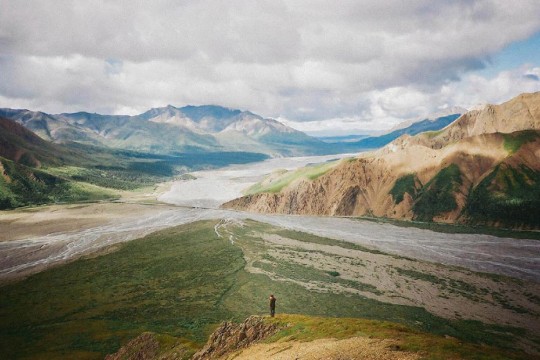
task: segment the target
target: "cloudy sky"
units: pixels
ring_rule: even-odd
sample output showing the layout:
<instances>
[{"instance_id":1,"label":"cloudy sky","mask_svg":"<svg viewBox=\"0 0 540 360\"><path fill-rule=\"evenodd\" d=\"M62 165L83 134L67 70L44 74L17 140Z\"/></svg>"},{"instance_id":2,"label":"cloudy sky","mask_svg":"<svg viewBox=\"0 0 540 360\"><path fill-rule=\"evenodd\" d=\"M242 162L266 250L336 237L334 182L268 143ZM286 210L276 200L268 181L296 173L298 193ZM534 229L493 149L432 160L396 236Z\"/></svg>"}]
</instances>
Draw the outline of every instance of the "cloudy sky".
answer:
<instances>
[{"instance_id":1,"label":"cloudy sky","mask_svg":"<svg viewBox=\"0 0 540 360\"><path fill-rule=\"evenodd\" d=\"M486 102L500 103L522 92L540 91L540 0L446 0L350 0L330 1L308 0L248 0L68 1L0 0L0 107L25 108L53 113L79 111L113 114L138 114L152 107L213 104L253 111L263 116L277 118L294 127L315 134L345 134L387 129L404 120L426 116L448 106L473 107Z\"/></svg>"}]
</instances>

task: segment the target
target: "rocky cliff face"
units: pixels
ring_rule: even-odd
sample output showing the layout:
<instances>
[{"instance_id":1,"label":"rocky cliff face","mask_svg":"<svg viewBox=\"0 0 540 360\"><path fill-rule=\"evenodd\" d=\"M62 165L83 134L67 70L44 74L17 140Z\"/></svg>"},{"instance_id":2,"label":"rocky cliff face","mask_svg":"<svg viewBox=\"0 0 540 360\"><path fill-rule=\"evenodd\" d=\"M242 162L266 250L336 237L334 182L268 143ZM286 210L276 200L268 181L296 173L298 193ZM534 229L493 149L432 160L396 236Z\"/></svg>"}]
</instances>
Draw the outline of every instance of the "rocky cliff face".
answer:
<instances>
[{"instance_id":1,"label":"rocky cliff face","mask_svg":"<svg viewBox=\"0 0 540 360\"><path fill-rule=\"evenodd\" d=\"M540 93L533 93L529 94L522 94L501 105L487 105L483 109L467 112L457 121L446 129L447 130L439 135L443 140L450 141L472 136L499 132L502 133L510 133L523 130L534 129L540 129Z\"/></svg>"},{"instance_id":2,"label":"rocky cliff face","mask_svg":"<svg viewBox=\"0 0 540 360\"><path fill-rule=\"evenodd\" d=\"M224 357L228 354L240 349L244 349L273 335L281 328L275 324L265 323L262 317L258 316L251 316L241 323L225 322L220 325L211 335L205 346L191 357L192 360L206 360L219 359ZM146 332L132 340L122 347L115 353L106 356L104 360L169 360L186 359L189 355L189 350L185 345L180 343L172 346L162 345L155 334Z\"/></svg>"},{"instance_id":3,"label":"rocky cliff face","mask_svg":"<svg viewBox=\"0 0 540 360\"><path fill-rule=\"evenodd\" d=\"M204 360L217 359L221 357L225 354L236 350L248 347L254 343L261 341L276 333L279 329L277 325L273 324L268 324L264 322L262 317L258 316L251 316L242 323L238 324L230 322L226 322L220 325L220 327L213 332L205 346L191 358L194 360Z\"/></svg>"},{"instance_id":4,"label":"rocky cliff face","mask_svg":"<svg viewBox=\"0 0 540 360\"><path fill-rule=\"evenodd\" d=\"M450 125L441 131L424 133L414 137L404 137L396 140L396 145L399 146L404 143L413 143L436 149L442 148L450 144L466 138L485 134L500 133L511 133L525 130L536 129L540 129L540 92L533 93L522 94L500 105L487 105L479 110L474 110L467 112Z\"/></svg>"},{"instance_id":5,"label":"rocky cliff face","mask_svg":"<svg viewBox=\"0 0 540 360\"><path fill-rule=\"evenodd\" d=\"M441 131L401 137L378 151L362 154L356 158L346 160L324 175L314 180L305 179L291 184L277 193L258 193L225 203L223 207L265 213L305 214L354 216L369 215L394 218L449 222L467 222L530 228L540 228L540 221L528 217L522 219L523 209L528 209L540 217L540 123L540 93L521 95L502 105L490 105L482 110L466 113L451 125ZM491 209L489 213L478 214L485 205Z\"/></svg>"},{"instance_id":6,"label":"rocky cliff face","mask_svg":"<svg viewBox=\"0 0 540 360\"><path fill-rule=\"evenodd\" d=\"M115 360L134 359L143 360L150 359L154 359L158 358L159 350L159 343L155 336L151 333L144 333L132 340L124 346L117 352L106 356L104 360Z\"/></svg>"}]
</instances>

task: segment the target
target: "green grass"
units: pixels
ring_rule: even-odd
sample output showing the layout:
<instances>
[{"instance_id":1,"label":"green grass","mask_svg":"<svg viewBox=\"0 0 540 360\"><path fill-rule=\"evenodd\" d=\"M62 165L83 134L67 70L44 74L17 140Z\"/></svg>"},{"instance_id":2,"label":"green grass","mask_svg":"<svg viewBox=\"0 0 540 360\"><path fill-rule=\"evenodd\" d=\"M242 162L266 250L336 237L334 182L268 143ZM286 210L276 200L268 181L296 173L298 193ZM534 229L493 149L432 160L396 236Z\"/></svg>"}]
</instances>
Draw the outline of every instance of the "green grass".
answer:
<instances>
[{"instance_id":1,"label":"green grass","mask_svg":"<svg viewBox=\"0 0 540 360\"><path fill-rule=\"evenodd\" d=\"M152 175L147 173L120 169L102 168L89 168L69 166L47 169L51 174L64 177L73 181L84 182L106 188L121 190L134 190L143 187L148 186L167 179L167 176Z\"/></svg>"},{"instance_id":2,"label":"green grass","mask_svg":"<svg viewBox=\"0 0 540 360\"><path fill-rule=\"evenodd\" d=\"M164 155L146 154L132 151L104 149L78 144L71 144L69 148L75 153L84 152L85 156L77 160L71 157L56 163L52 163L39 169L12 162L11 160L0 158L7 179L0 176L0 209L9 209L24 206L63 202L92 201L117 198L113 190L136 190L169 180L188 171L213 168L233 164L239 164L263 160L267 158L264 154L236 152Z\"/></svg>"},{"instance_id":3,"label":"green grass","mask_svg":"<svg viewBox=\"0 0 540 360\"><path fill-rule=\"evenodd\" d=\"M416 198L418 190L417 189L417 181L419 185L420 184L415 174L409 174L401 177L397 179L393 187L390 191L395 204L399 204L403 201L405 193L407 193L414 199Z\"/></svg>"},{"instance_id":4,"label":"green grass","mask_svg":"<svg viewBox=\"0 0 540 360\"><path fill-rule=\"evenodd\" d=\"M257 251L260 257L267 253L262 240L254 241L254 232L269 226L250 222L247 226L234 230L238 240L232 246L228 239L218 237L214 231L215 221L201 221L157 232L144 238L115 246L116 251L97 257L83 259L42 272L17 283L3 286L0 293L0 351L3 357L11 359L22 358L80 358L97 359L117 350L121 345L146 330L200 346L219 322L230 319L240 321L252 314L265 314L267 310L267 297L272 292L278 299L277 313L285 312L321 316L350 317L397 322L416 329L442 335L446 334L472 342L496 345L500 347L512 347L516 336L526 336L520 329L483 324L472 321L451 321L434 316L422 308L388 304L360 296L312 291L292 282L271 280L267 275L249 273L244 270L245 263L243 251ZM278 270L303 279L330 282L343 280L322 271L310 267L292 266L278 261Z\"/></svg>"},{"instance_id":5,"label":"green grass","mask_svg":"<svg viewBox=\"0 0 540 360\"><path fill-rule=\"evenodd\" d=\"M424 135L431 139L439 135L443 132L442 128L441 130L433 131L427 131L423 132Z\"/></svg>"},{"instance_id":6,"label":"green grass","mask_svg":"<svg viewBox=\"0 0 540 360\"><path fill-rule=\"evenodd\" d=\"M275 193L279 192L290 184L300 179L306 179L312 181L325 174L335 166L337 165L339 161L330 161L324 163L311 165L292 171L288 171L272 181L263 181L252 186L246 190L245 195L249 195L259 193Z\"/></svg>"},{"instance_id":7,"label":"green grass","mask_svg":"<svg viewBox=\"0 0 540 360\"><path fill-rule=\"evenodd\" d=\"M4 170L4 173L7 178L0 176L0 209L10 209L23 206L51 203L90 201L95 201L109 199L113 199L117 197L114 192L94 186L70 181L64 178L45 171L35 169L18 164L6 159L0 158L0 162Z\"/></svg>"},{"instance_id":8,"label":"green grass","mask_svg":"<svg viewBox=\"0 0 540 360\"><path fill-rule=\"evenodd\" d=\"M457 165L452 164L444 168L427 183L420 191L418 195L418 199L413 206L413 210L415 214L415 218L422 221L431 221L436 216L453 210L457 208L457 204L455 198L455 193L459 188L462 183L461 174Z\"/></svg>"},{"instance_id":9,"label":"green grass","mask_svg":"<svg viewBox=\"0 0 540 360\"><path fill-rule=\"evenodd\" d=\"M90 164L68 165L46 169L51 173L72 180L89 183L103 187L124 190L133 190L168 180L175 176L181 176L188 171L207 169L234 164L240 164L265 160L267 155L253 153L233 152L190 154L162 155L138 153L132 151L112 150L106 150L112 152L111 157L103 157L96 159L95 163Z\"/></svg>"},{"instance_id":10,"label":"green grass","mask_svg":"<svg viewBox=\"0 0 540 360\"><path fill-rule=\"evenodd\" d=\"M381 223L386 223L401 227L410 227L429 230L442 233L457 234L485 234L499 237L503 237L540 240L540 232L538 231L515 230L479 225L448 224L429 221L428 222L401 220L379 217L358 217L357 220L365 221L369 221Z\"/></svg>"},{"instance_id":11,"label":"green grass","mask_svg":"<svg viewBox=\"0 0 540 360\"><path fill-rule=\"evenodd\" d=\"M479 297L488 294L487 290L482 288L478 288L475 286L461 280L443 278L427 273L421 272L414 270L395 267L396 272L401 275L417 280L425 281L437 285L440 289L451 293L458 294L474 301L481 301Z\"/></svg>"},{"instance_id":12,"label":"green grass","mask_svg":"<svg viewBox=\"0 0 540 360\"><path fill-rule=\"evenodd\" d=\"M257 268L273 274L283 279L298 281L304 283L320 283L324 284L333 283L339 284L345 287L352 288L361 291L373 293L378 295L382 295L382 292L378 290L375 286L357 281L346 280L339 278L339 273L335 271L325 271L317 269L311 266L307 266L288 261L279 260L265 254L264 259L268 261L255 261L252 265Z\"/></svg>"},{"instance_id":13,"label":"green grass","mask_svg":"<svg viewBox=\"0 0 540 360\"><path fill-rule=\"evenodd\" d=\"M282 329L264 342L269 343L294 340L304 342L327 338L344 339L358 336L379 339L392 339L397 342L400 350L420 353L422 359L480 359L484 360L507 359L533 359L533 356L527 356L523 354L503 350L490 346L480 346L462 342L455 338L438 336L424 333L405 325L395 323L353 318L338 318L318 317L299 315L282 314L272 318L265 318L266 323L276 324Z\"/></svg>"},{"instance_id":14,"label":"green grass","mask_svg":"<svg viewBox=\"0 0 540 360\"><path fill-rule=\"evenodd\" d=\"M84 350L98 358L117 349L121 342L136 336L144 330L186 337L202 343L206 339L206 327L231 317L233 313L219 304L221 299L235 282L237 272L242 270L244 264L240 249L229 245L215 236L211 223L196 223L182 228L170 229L124 245L118 251L101 257L78 261L34 276L18 284L5 286L0 297L2 323L1 328L3 353L12 358L29 355L36 357L61 357L74 351Z\"/></svg>"},{"instance_id":15,"label":"green grass","mask_svg":"<svg viewBox=\"0 0 540 360\"><path fill-rule=\"evenodd\" d=\"M316 244L334 246L338 246L346 249L357 250L374 254L385 254L378 250L369 248L356 244L345 241L331 239L310 234L298 231L286 229L276 228L251 221L250 225L264 232L276 234L283 237L293 239L298 241Z\"/></svg>"},{"instance_id":16,"label":"green grass","mask_svg":"<svg viewBox=\"0 0 540 360\"><path fill-rule=\"evenodd\" d=\"M521 131L513 133L507 134L502 134L504 139L504 149L510 154L514 154L520 149L522 145L528 142L534 141L540 137L540 132L535 130L529 130L525 131Z\"/></svg>"},{"instance_id":17,"label":"green grass","mask_svg":"<svg viewBox=\"0 0 540 360\"><path fill-rule=\"evenodd\" d=\"M522 164L518 169L505 165L499 165L472 190L469 196L465 211L471 222L489 224L497 223L503 226L540 228L540 172L531 169Z\"/></svg>"}]
</instances>

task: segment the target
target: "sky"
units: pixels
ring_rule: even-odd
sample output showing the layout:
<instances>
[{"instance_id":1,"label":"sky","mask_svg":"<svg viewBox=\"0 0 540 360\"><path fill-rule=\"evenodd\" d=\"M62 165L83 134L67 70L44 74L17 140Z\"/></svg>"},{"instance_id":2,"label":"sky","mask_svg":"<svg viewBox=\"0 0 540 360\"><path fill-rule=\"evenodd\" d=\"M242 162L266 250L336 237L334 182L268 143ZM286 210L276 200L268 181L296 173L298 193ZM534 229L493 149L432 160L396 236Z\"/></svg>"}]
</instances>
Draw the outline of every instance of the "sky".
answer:
<instances>
[{"instance_id":1,"label":"sky","mask_svg":"<svg viewBox=\"0 0 540 360\"><path fill-rule=\"evenodd\" d=\"M288 125L313 135L361 134L388 129L405 120L425 118L447 107L458 106L470 109L485 103L501 103L523 92L540 91L540 0L470 0L342 0L338 1L304 0L186 0L126 1L0 0L0 107L23 108L54 113L84 111L111 114L139 114L153 107L213 104L250 111L265 117L275 118Z\"/></svg>"}]
</instances>

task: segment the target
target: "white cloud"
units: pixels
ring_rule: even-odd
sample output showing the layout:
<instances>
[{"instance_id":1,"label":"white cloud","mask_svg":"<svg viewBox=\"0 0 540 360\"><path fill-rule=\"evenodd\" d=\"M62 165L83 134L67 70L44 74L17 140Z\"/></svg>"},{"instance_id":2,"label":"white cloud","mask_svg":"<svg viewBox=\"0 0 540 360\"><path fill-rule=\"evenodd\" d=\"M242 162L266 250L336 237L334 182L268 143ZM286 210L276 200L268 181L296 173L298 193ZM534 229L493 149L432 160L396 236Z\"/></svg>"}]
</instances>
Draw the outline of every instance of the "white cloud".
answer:
<instances>
[{"instance_id":1,"label":"white cloud","mask_svg":"<svg viewBox=\"0 0 540 360\"><path fill-rule=\"evenodd\" d=\"M344 0L337 3L319 0L267 0L254 2L246 0L157 1L147 2L117 1L18 1L0 0L0 94L1 106L27 107L52 112L84 110L111 113L143 111L153 106L214 103L254 111L265 116L312 122L304 127L326 124L322 120L332 120L336 128L387 128L404 119L427 113L446 103L466 106L472 101L493 101L537 86L531 77L523 77L525 68L489 79L474 74L492 55L511 42L525 38L540 30L540 2L533 0L523 0L513 4L503 0L452 1L438 2L423 0L413 2L372 0L368 1Z\"/></svg>"},{"instance_id":2,"label":"white cloud","mask_svg":"<svg viewBox=\"0 0 540 360\"><path fill-rule=\"evenodd\" d=\"M290 126L313 135L322 135L368 134L372 131L382 131L398 124L404 120L415 119L423 119L444 108L457 106L471 109L487 103L498 104L507 101L521 93L540 91L540 67L532 67L526 65L513 69L500 72L496 76L489 78L474 74L467 75L461 81L444 84L428 93L407 87L395 87L386 89L382 91L374 91L363 94L368 98L369 110L362 116L336 118L324 120L303 122L295 122L283 118L279 120Z\"/></svg>"},{"instance_id":3,"label":"white cloud","mask_svg":"<svg viewBox=\"0 0 540 360\"><path fill-rule=\"evenodd\" d=\"M474 74L467 76L463 81L446 85L441 88L439 99L442 102L445 98L452 102L452 105L461 105L467 108L471 108L479 104L504 102L517 95L524 92L535 92L540 91L540 82L524 75L533 75L540 76L540 67L529 67L525 65L518 68L500 72L496 77L488 78Z\"/></svg>"}]
</instances>

